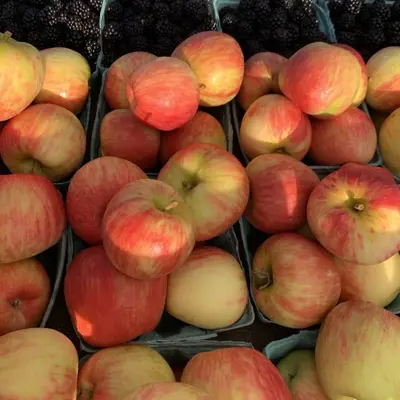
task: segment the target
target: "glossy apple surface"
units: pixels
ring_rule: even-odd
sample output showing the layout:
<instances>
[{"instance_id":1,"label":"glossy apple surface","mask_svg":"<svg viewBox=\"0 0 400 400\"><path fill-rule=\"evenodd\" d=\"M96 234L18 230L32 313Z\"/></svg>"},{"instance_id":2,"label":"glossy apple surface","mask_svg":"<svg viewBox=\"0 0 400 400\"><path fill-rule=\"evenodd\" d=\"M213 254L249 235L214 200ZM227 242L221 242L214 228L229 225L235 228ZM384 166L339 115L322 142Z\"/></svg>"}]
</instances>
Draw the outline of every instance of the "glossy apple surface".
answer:
<instances>
[{"instance_id":1,"label":"glossy apple surface","mask_svg":"<svg viewBox=\"0 0 400 400\"><path fill-rule=\"evenodd\" d=\"M400 108L398 108L389 115L384 121L379 132L379 148L381 152L384 165L395 175L400 176L400 112Z\"/></svg>"},{"instance_id":2,"label":"glossy apple surface","mask_svg":"<svg viewBox=\"0 0 400 400\"><path fill-rule=\"evenodd\" d=\"M141 387L127 397L125 400L212 400L212 397L206 392L191 385L175 382L163 382L161 383L156 383L145 385Z\"/></svg>"}]
</instances>

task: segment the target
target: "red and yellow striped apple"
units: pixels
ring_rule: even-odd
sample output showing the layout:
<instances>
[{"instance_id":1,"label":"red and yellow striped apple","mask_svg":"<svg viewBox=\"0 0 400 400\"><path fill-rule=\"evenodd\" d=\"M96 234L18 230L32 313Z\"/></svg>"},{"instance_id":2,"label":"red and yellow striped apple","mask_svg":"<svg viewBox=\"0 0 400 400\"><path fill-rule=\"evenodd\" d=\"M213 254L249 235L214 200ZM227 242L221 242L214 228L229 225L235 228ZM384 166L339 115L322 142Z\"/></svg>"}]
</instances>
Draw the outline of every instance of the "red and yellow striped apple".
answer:
<instances>
[{"instance_id":1,"label":"red and yellow striped apple","mask_svg":"<svg viewBox=\"0 0 400 400\"><path fill-rule=\"evenodd\" d=\"M300 109L284 96L275 94L269 94L261 97L254 101L245 114L240 127L240 143L242 148L250 159L252 159L262 154L281 153L289 155L299 160L303 159L310 147L311 141L311 125L309 119Z\"/></svg>"},{"instance_id":2,"label":"red and yellow striped apple","mask_svg":"<svg viewBox=\"0 0 400 400\"><path fill-rule=\"evenodd\" d=\"M357 164L349 163L324 178L311 194L307 206L307 217L310 228L317 239L329 252L342 259L359 264L370 265L381 263L391 257L400 250L400 190L392 178L381 172L380 168Z\"/></svg>"},{"instance_id":3,"label":"red and yellow striped apple","mask_svg":"<svg viewBox=\"0 0 400 400\"><path fill-rule=\"evenodd\" d=\"M119 272L112 264L108 258L102 246L95 246L84 250L77 254L68 268L64 284L64 294L69 313L76 330L87 343L97 347L105 347L114 346L134 339L143 334L153 331L160 321L164 308L167 286L166 278L142 281L131 278Z\"/></svg>"},{"instance_id":4,"label":"red and yellow striped apple","mask_svg":"<svg viewBox=\"0 0 400 400\"><path fill-rule=\"evenodd\" d=\"M204 241L215 237L225 232L239 220L245 210L249 196L249 181L245 170L237 158L220 146L202 143L189 146L179 151L167 162L158 175L158 179L173 187L181 196L189 206L193 214L196 233L196 241Z\"/></svg>"},{"instance_id":5,"label":"red and yellow striped apple","mask_svg":"<svg viewBox=\"0 0 400 400\"><path fill-rule=\"evenodd\" d=\"M251 197L246 212L246 217L253 226L262 231L269 234L300 229L306 224L306 212L307 202L310 194L319 182L319 178L311 169L301 162L289 156L280 154L269 154L260 156L251 161L247 167L247 172L249 177L251 190Z\"/></svg>"},{"instance_id":6,"label":"red and yellow striped apple","mask_svg":"<svg viewBox=\"0 0 400 400\"><path fill-rule=\"evenodd\" d=\"M398 108L389 115L384 121L379 132L379 148L381 152L384 165L394 174L400 177L400 108Z\"/></svg>"}]
</instances>

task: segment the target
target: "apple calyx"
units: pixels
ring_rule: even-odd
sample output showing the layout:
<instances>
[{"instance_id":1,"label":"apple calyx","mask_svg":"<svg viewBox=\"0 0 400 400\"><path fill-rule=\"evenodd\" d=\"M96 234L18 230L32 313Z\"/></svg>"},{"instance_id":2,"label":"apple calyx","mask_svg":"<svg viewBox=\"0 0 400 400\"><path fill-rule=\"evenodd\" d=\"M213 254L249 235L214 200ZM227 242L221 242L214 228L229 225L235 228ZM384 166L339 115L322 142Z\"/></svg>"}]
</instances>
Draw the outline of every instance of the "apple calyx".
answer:
<instances>
[{"instance_id":1,"label":"apple calyx","mask_svg":"<svg viewBox=\"0 0 400 400\"><path fill-rule=\"evenodd\" d=\"M9 301L9 305L10 304L12 308L17 309L19 309L22 304L22 301L20 299L17 299Z\"/></svg>"},{"instance_id":2,"label":"apple calyx","mask_svg":"<svg viewBox=\"0 0 400 400\"><path fill-rule=\"evenodd\" d=\"M173 209L177 207L179 203L177 200L175 200L171 201L165 208L164 211L168 211Z\"/></svg>"},{"instance_id":3,"label":"apple calyx","mask_svg":"<svg viewBox=\"0 0 400 400\"><path fill-rule=\"evenodd\" d=\"M254 285L257 290L262 290L267 288L273 285L273 277L272 268L268 265L266 268L260 271L254 271L253 274Z\"/></svg>"},{"instance_id":4,"label":"apple calyx","mask_svg":"<svg viewBox=\"0 0 400 400\"><path fill-rule=\"evenodd\" d=\"M79 388L78 391L77 396L77 400L91 400L94 396L94 391L89 389L85 389Z\"/></svg>"},{"instance_id":5,"label":"apple calyx","mask_svg":"<svg viewBox=\"0 0 400 400\"><path fill-rule=\"evenodd\" d=\"M192 190L192 189L197 186L196 185L195 183L191 183L187 181L183 181L182 184L182 185L184 192L188 192Z\"/></svg>"},{"instance_id":6,"label":"apple calyx","mask_svg":"<svg viewBox=\"0 0 400 400\"><path fill-rule=\"evenodd\" d=\"M291 155L284 149L286 148L281 147L277 148L274 152L276 154Z\"/></svg>"}]
</instances>

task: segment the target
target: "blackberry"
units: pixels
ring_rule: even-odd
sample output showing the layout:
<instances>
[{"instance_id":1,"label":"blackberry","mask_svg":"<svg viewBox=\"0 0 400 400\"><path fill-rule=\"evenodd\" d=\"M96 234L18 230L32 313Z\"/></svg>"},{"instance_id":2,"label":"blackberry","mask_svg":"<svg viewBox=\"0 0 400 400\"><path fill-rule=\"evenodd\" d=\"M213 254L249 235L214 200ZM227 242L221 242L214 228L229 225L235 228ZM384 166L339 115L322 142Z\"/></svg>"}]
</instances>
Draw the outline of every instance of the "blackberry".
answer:
<instances>
[{"instance_id":1,"label":"blackberry","mask_svg":"<svg viewBox=\"0 0 400 400\"><path fill-rule=\"evenodd\" d=\"M222 28L223 26L223 31L227 33L233 33L236 29L238 23L240 19L236 13L228 13L223 16L221 20Z\"/></svg>"},{"instance_id":2,"label":"blackberry","mask_svg":"<svg viewBox=\"0 0 400 400\"><path fill-rule=\"evenodd\" d=\"M264 44L270 42L270 41L272 37L272 31L268 29L264 29L260 31L259 32L260 38L262 43Z\"/></svg>"},{"instance_id":3,"label":"blackberry","mask_svg":"<svg viewBox=\"0 0 400 400\"><path fill-rule=\"evenodd\" d=\"M46 43L50 47L59 45L60 31L54 26L46 28L43 32L43 37Z\"/></svg>"},{"instance_id":4,"label":"blackberry","mask_svg":"<svg viewBox=\"0 0 400 400\"><path fill-rule=\"evenodd\" d=\"M37 21L38 23L38 17L39 11L35 8L28 8L23 15L22 20L22 26L24 29L28 31L32 30L36 30L38 26Z\"/></svg>"},{"instance_id":5,"label":"blackberry","mask_svg":"<svg viewBox=\"0 0 400 400\"><path fill-rule=\"evenodd\" d=\"M176 22L176 23L181 22L183 15L183 4L181 0L176 0L172 2L169 7L170 11L170 17L171 21Z\"/></svg>"},{"instance_id":6,"label":"blackberry","mask_svg":"<svg viewBox=\"0 0 400 400\"><path fill-rule=\"evenodd\" d=\"M343 43L351 46L352 47L358 47L359 41L359 37L357 33L353 32L339 31L337 34L337 39L339 43Z\"/></svg>"},{"instance_id":7,"label":"blackberry","mask_svg":"<svg viewBox=\"0 0 400 400\"><path fill-rule=\"evenodd\" d=\"M123 8L119 1L112 1L108 6L106 10L106 15L107 21L111 22L114 21L119 21L122 17L124 9Z\"/></svg>"},{"instance_id":8,"label":"blackberry","mask_svg":"<svg viewBox=\"0 0 400 400\"><path fill-rule=\"evenodd\" d=\"M184 8L184 12L187 16L189 18L193 21L197 22L201 22L203 20L208 16L209 12L209 8L207 2L204 2L204 0L188 0L185 4Z\"/></svg>"},{"instance_id":9,"label":"blackberry","mask_svg":"<svg viewBox=\"0 0 400 400\"><path fill-rule=\"evenodd\" d=\"M294 42L294 39L290 30L286 28L279 28L273 31L273 39L277 42L284 47L286 47L290 46L290 44Z\"/></svg>"},{"instance_id":10,"label":"blackberry","mask_svg":"<svg viewBox=\"0 0 400 400\"><path fill-rule=\"evenodd\" d=\"M6 25L6 30L12 33L12 38L19 41L23 40L25 36L24 32L21 26L16 22L15 21L13 22L10 21L8 25Z\"/></svg>"},{"instance_id":11,"label":"blackberry","mask_svg":"<svg viewBox=\"0 0 400 400\"><path fill-rule=\"evenodd\" d=\"M329 8L329 11L332 17L334 17L337 15L341 15L343 12L343 0L330 0L328 4Z\"/></svg>"},{"instance_id":12,"label":"blackberry","mask_svg":"<svg viewBox=\"0 0 400 400\"><path fill-rule=\"evenodd\" d=\"M356 16L352 14L346 13L340 16L336 22L336 26L340 29L346 31L350 31L355 27L356 23Z\"/></svg>"},{"instance_id":13,"label":"blackberry","mask_svg":"<svg viewBox=\"0 0 400 400\"><path fill-rule=\"evenodd\" d=\"M68 19L68 15L65 11L61 11L58 16L58 23L63 24L67 24Z\"/></svg>"},{"instance_id":14,"label":"blackberry","mask_svg":"<svg viewBox=\"0 0 400 400\"><path fill-rule=\"evenodd\" d=\"M146 34L145 33L145 30L143 25L138 21L132 21L134 22L126 23L124 26L124 36L128 38L133 36Z\"/></svg>"},{"instance_id":15,"label":"blackberry","mask_svg":"<svg viewBox=\"0 0 400 400\"><path fill-rule=\"evenodd\" d=\"M212 16L210 15L200 24L199 28L203 30L202 31L214 30L216 29L216 25L214 20Z\"/></svg>"},{"instance_id":16,"label":"blackberry","mask_svg":"<svg viewBox=\"0 0 400 400\"><path fill-rule=\"evenodd\" d=\"M86 0L87 4L95 11L100 12L102 5L102 0Z\"/></svg>"},{"instance_id":17,"label":"blackberry","mask_svg":"<svg viewBox=\"0 0 400 400\"><path fill-rule=\"evenodd\" d=\"M86 59L90 62L96 61L100 52L101 48L99 44L96 40L88 40L84 45L83 50L83 54Z\"/></svg>"},{"instance_id":18,"label":"blackberry","mask_svg":"<svg viewBox=\"0 0 400 400\"><path fill-rule=\"evenodd\" d=\"M297 2L297 0L282 0L282 5L285 9L289 11L293 9L295 6Z\"/></svg>"},{"instance_id":19,"label":"blackberry","mask_svg":"<svg viewBox=\"0 0 400 400\"><path fill-rule=\"evenodd\" d=\"M153 44L152 49L155 55L160 56L158 57L166 56L170 56L172 52L173 52L175 48L175 44L171 38L163 37L165 38L158 38L157 42Z\"/></svg>"},{"instance_id":20,"label":"blackberry","mask_svg":"<svg viewBox=\"0 0 400 400\"><path fill-rule=\"evenodd\" d=\"M391 6L388 4L386 4L385 0L375 0L371 8L371 15L374 17L378 17L385 21L391 18Z\"/></svg>"},{"instance_id":21,"label":"blackberry","mask_svg":"<svg viewBox=\"0 0 400 400\"><path fill-rule=\"evenodd\" d=\"M27 4L23 3L17 3L17 5L15 11L15 15L19 17L22 17L26 11L26 10L30 8Z\"/></svg>"},{"instance_id":22,"label":"blackberry","mask_svg":"<svg viewBox=\"0 0 400 400\"><path fill-rule=\"evenodd\" d=\"M396 1L392 4L391 11L391 16L392 20L400 20L400 0L394 0Z\"/></svg>"},{"instance_id":23,"label":"blackberry","mask_svg":"<svg viewBox=\"0 0 400 400\"><path fill-rule=\"evenodd\" d=\"M48 0L30 0L30 2L33 6L37 7L41 8L39 7L44 7L47 3Z\"/></svg>"},{"instance_id":24,"label":"blackberry","mask_svg":"<svg viewBox=\"0 0 400 400\"><path fill-rule=\"evenodd\" d=\"M254 29L252 23L248 21L244 20L238 22L237 28L238 36L242 39L247 39L251 37L254 31Z\"/></svg>"},{"instance_id":25,"label":"blackberry","mask_svg":"<svg viewBox=\"0 0 400 400\"><path fill-rule=\"evenodd\" d=\"M43 49L45 46L45 44L43 40L42 35L40 35L39 31L35 30L31 31L29 31L27 35L27 41L39 49Z\"/></svg>"},{"instance_id":26,"label":"blackberry","mask_svg":"<svg viewBox=\"0 0 400 400\"><path fill-rule=\"evenodd\" d=\"M87 39L95 39L97 40L100 36L100 28L96 19L91 19L85 23L83 27L82 32L86 40Z\"/></svg>"},{"instance_id":27,"label":"blackberry","mask_svg":"<svg viewBox=\"0 0 400 400\"><path fill-rule=\"evenodd\" d=\"M362 25L364 26L368 26L371 18L371 7L373 7L369 4L365 4L367 5L364 5L357 17L357 22Z\"/></svg>"},{"instance_id":28,"label":"blackberry","mask_svg":"<svg viewBox=\"0 0 400 400\"><path fill-rule=\"evenodd\" d=\"M81 0L74 0L71 2L67 4L69 5L67 5L69 13L78 16L83 20L85 21L89 19L91 15L91 11L90 7Z\"/></svg>"},{"instance_id":29,"label":"blackberry","mask_svg":"<svg viewBox=\"0 0 400 400\"><path fill-rule=\"evenodd\" d=\"M317 18L312 18L310 15L309 17L305 19L299 24L302 31L303 30L319 30L319 27Z\"/></svg>"},{"instance_id":30,"label":"blackberry","mask_svg":"<svg viewBox=\"0 0 400 400\"><path fill-rule=\"evenodd\" d=\"M185 20L180 24L179 29L180 34L184 37L188 37L190 32L192 28L192 25L190 21L187 21Z\"/></svg>"},{"instance_id":31,"label":"blackberry","mask_svg":"<svg viewBox=\"0 0 400 400\"><path fill-rule=\"evenodd\" d=\"M344 0L344 11L350 14L354 15L358 15L363 5L364 1L365 0Z\"/></svg>"},{"instance_id":32,"label":"blackberry","mask_svg":"<svg viewBox=\"0 0 400 400\"><path fill-rule=\"evenodd\" d=\"M383 31L376 30L374 29L370 29L366 37L366 41L369 45L371 49L371 50L376 51L383 47L386 41L386 37Z\"/></svg>"},{"instance_id":33,"label":"blackberry","mask_svg":"<svg viewBox=\"0 0 400 400\"><path fill-rule=\"evenodd\" d=\"M157 22L154 28L155 32L157 36L161 37L165 36L170 37L174 36L177 32L177 28L169 21L167 20L163 20Z\"/></svg>"},{"instance_id":34,"label":"blackberry","mask_svg":"<svg viewBox=\"0 0 400 400\"><path fill-rule=\"evenodd\" d=\"M255 4L255 0L240 0L239 6L238 7L239 11L243 11L252 10Z\"/></svg>"},{"instance_id":35,"label":"blackberry","mask_svg":"<svg viewBox=\"0 0 400 400\"><path fill-rule=\"evenodd\" d=\"M78 31L72 31L67 35L66 40L67 45L71 47L72 49L77 50L81 50L85 43L84 37L82 33Z\"/></svg>"},{"instance_id":36,"label":"blackberry","mask_svg":"<svg viewBox=\"0 0 400 400\"><path fill-rule=\"evenodd\" d=\"M66 25L69 31L74 32L81 32L83 29L83 22L78 16L74 15L68 15L67 18Z\"/></svg>"},{"instance_id":37,"label":"blackberry","mask_svg":"<svg viewBox=\"0 0 400 400\"><path fill-rule=\"evenodd\" d=\"M300 29L299 28L296 24L290 23L287 25L287 29L288 29L290 33L292 38L292 42L294 42L298 41L300 33Z\"/></svg>"},{"instance_id":38,"label":"blackberry","mask_svg":"<svg viewBox=\"0 0 400 400\"><path fill-rule=\"evenodd\" d=\"M253 23L257 20L257 14L252 10L248 10L250 11L247 11L242 14L241 13L241 18L249 21Z\"/></svg>"},{"instance_id":39,"label":"blackberry","mask_svg":"<svg viewBox=\"0 0 400 400\"><path fill-rule=\"evenodd\" d=\"M388 24L386 28L386 36L388 40L388 44L392 46L400 46L400 21L396 21Z\"/></svg>"},{"instance_id":40,"label":"blackberry","mask_svg":"<svg viewBox=\"0 0 400 400\"><path fill-rule=\"evenodd\" d=\"M282 8L276 10L269 20L269 27L273 30L278 29L285 26L288 20L288 16L286 11Z\"/></svg>"},{"instance_id":41,"label":"blackberry","mask_svg":"<svg viewBox=\"0 0 400 400\"><path fill-rule=\"evenodd\" d=\"M153 6L153 13L156 19L158 20L162 20L167 19L170 14L170 7L165 3L155 3Z\"/></svg>"},{"instance_id":42,"label":"blackberry","mask_svg":"<svg viewBox=\"0 0 400 400\"><path fill-rule=\"evenodd\" d=\"M299 4L302 9L308 14L312 14L313 10L313 0L299 0Z\"/></svg>"},{"instance_id":43,"label":"blackberry","mask_svg":"<svg viewBox=\"0 0 400 400\"><path fill-rule=\"evenodd\" d=\"M131 51L148 51L149 49L149 43L148 39L145 36L141 35L137 35L139 36L132 37L130 41L129 40L129 44L131 47Z\"/></svg>"},{"instance_id":44,"label":"blackberry","mask_svg":"<svg viewBox=\"0 0 400 400\"><path fill-rule=\"evenodd\" d=\"M43 26L48 27L56 25L58 22L58 18L57 11L51 6L47 6L39 12L38 17Z\"/></svg>"},{"instance_id":45,"label":"blackberry","mask_svg":"<svg viewBox=\"0 0 400 400\"><path fill-rule=\"evenodd\" d=\"M55 10L59 12L60 11L64 8L64 4L62 0L50 0L50 4Z\"/></svg>"},{"instance_id":46,"label":"blackberry","mask_svg":"<svg viewBox=\"0 0 400 400\"><path fill-rule=\"evenodd\" d=\"M131 3L131 7L134 11L136 13L142 13L147 12L151 9L152 5L152 4L151 0L132 0Z\"/></svg>"},{"instance_id":47,"label":"blackberry","mask_svg":"<svg viewBox=\"0 0 400 400\"><path fill-rule=\"evenodd\" d=\"M14 1L9 1L3 5L0 9L0 20L3 24L6 23L15 21L16 9L16 7Z\"/></svg>"},{"instance_id":48,"label":"blackberry","mask_svg":"<svg viewBox=\"0 0 400 400\"><path fill-rule=\"evenodd\" d=\"M271 14L271 9L268 2L260 1L258 2L257 2L254 8L254 12L256 13L257 18L257 22L258 22L260 26L262 26L267 23L269 18Z\"/></svg>"},{"instance_id":49,"label":"blackberry","mask_svg":"<svg viewBox=\"0 0 400 400\"><path fill-rule=\"evenodd\" d=\"M383 31L385 26L385 25L384 21L380 18L378 17L374 17L376 18L372 18L369 23L369 30L375 31L373 30L382 31Z\"/></svg>"},{"instance_id":50,"label":"blackberry","mask_svg":"<svg viewBox=\"0 0 400 400\"><path fill-rule=\"evenodd\" d=\"M301 34L301 38L302 42L306 44L314 42L320 41L324 42L328 40L326 34L320 31L316 28L313 29L308 29L302 30Z\"/></svg>"},{"instance_id":51,"label":"blackberry","mask_svg":"<svg viewBox=\"0 0 400 400\"><path fill-rule=\"evenodd\" d=\"M261 44L258 40L252 39L244 42L244 52L247 59L251 57L256 54L263 52L265 49L262 43Z\"/></svg>"},{"instance_id":52,"label":"blackberry","mask_svg":"<svg viewBox=\"0 0 400 400\"><path fill-rule=\"evenodd\" d=\"M305 20L309 18L309 17L302 9L298 8L297 8L293 10L292 10L289 15L290 20L298 24L300 24Z\"/></svg>"},{"instance_id":53,"label":"blackberry","mask_svg":"<svg viewBox=\"0 0 400 400\"><path fill-rule=\"evenodd\" d=\"M223 8L219 11L219 16L221 20L226 16L224 15L231 14L236 14L236 9L232 7L228 6Z\"/></svg>"},{"instance_id":54,"label":"blackberry","mask_svg":"<svg viewBox=\"0 0 400 400\"><path fill-rule=\"evenodd\" d=\"M115 43L122 38L121 26L119 23L113 22L106 25L105 26L103 30L103 36L104 40L110 43Z\"/></svg>"}]
</instances>

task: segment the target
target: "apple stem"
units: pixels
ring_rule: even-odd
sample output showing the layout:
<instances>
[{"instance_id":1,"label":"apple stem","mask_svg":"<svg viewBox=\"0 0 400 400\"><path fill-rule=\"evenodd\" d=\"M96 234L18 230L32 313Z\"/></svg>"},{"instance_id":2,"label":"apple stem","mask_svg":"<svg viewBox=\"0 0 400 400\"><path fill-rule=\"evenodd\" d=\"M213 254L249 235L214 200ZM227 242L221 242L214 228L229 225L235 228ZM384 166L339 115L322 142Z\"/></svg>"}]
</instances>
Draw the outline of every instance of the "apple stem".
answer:
<instances>
[{"instance_id":1,"label":"apple stem","mask_svg":"<svg viewBox=\"0 0 400 400\"><path fill-rule=\"evenodd\" d=\"M12 36L12 33L8 31L7 31L3 33L0 33L0 40L7 42Z\"/></svg>"},{"instance_id":2,"label":"apple stem","mask_svg":"<svg viewBox=\"0 0 400 400\"><path fill-rule=\"evenodd\" d=\"M267 288L273 284L273 280L272 269L268 268L268 269L260 271L254 273L255 286L258 290L262 290Z\"/></svg>"},{"instance_id":3,"label":"apple stem","mask_svg":"<svg viewBox=\"0 0 400 400\"><path fill-rule=\"evenodd\" d=\"M364 204L359 203L354 205L354 209L357 211L363 211L365 207L364 208Z\"/></svg>"},{"instance_id":4,"label":"apple stem","mask_svg":"<svg viewBox=\"0 0 400 400\"><path fill-rule=\"evenodd\" d=\"M169 203L165 209L165 211L167 211L173 209L177 207L179 203L177 200L173 200L170 204Z\"/></svg>"}]
</instances>

